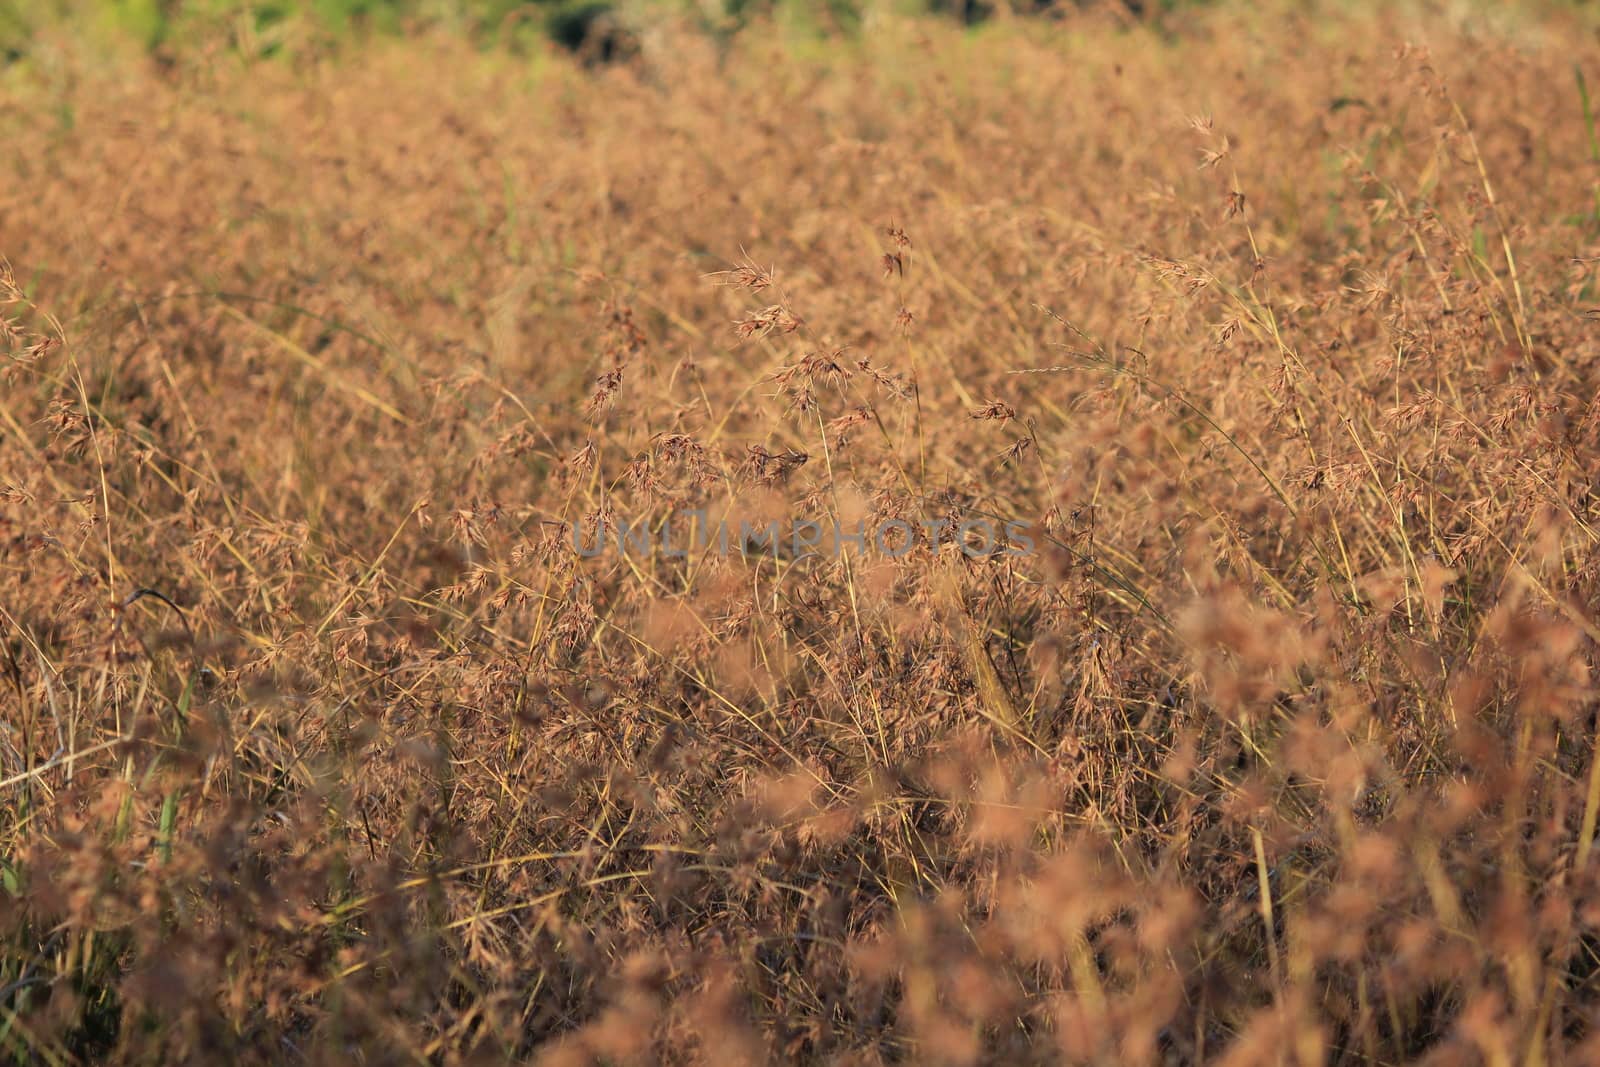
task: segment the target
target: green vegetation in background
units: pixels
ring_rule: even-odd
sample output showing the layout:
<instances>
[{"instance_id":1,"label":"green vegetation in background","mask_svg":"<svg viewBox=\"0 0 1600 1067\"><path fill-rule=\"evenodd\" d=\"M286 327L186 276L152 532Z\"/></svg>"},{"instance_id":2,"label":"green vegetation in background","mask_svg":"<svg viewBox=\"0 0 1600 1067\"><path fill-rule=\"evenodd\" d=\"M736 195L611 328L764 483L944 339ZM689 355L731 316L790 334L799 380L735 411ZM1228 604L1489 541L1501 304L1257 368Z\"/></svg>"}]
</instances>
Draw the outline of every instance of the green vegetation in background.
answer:
<instances>
[{"instance_id":1,"label":"green vegetation in background","mask_svg":"<svg viewBox=\"0 0 1600 1067\"><path fill-rule=\"evenodd\" d=\"M420 26L440 26L466 33L484 44L519 43L533 35L608 59L625 46L629 21L650 10L683 15L712 35L727 35L755 20L776 19L790 28L826 36L858 30L863 13L874 6L957 18L970 25L986 20L1003 7L1015 14L1039 14L1076 5L1077 0L0 0L0 59L15 61L27 55L40 30L68 26L90 35L109 35L134 41L151 50L223 37L245 53L270 54L279 49L289 27L311 28L314 38L333 41L352 34L397 34ZM1130 12L1175 7L1175 0L1155 4L1121 0Z\"/></svg>"}]
</instances>

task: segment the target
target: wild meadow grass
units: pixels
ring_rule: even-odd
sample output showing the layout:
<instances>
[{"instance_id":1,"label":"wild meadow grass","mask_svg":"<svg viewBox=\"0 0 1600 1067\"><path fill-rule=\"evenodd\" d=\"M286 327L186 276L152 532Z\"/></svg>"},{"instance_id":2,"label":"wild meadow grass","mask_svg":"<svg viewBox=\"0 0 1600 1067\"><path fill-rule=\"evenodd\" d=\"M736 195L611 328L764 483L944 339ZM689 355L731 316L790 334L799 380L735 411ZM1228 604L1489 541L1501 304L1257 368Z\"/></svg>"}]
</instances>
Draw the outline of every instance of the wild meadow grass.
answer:
<instances>
[{"instance_id":1,"label":"wild meadow grass","mask_svg":"<svg viewBox=\"0 0 1600 1067\"><path fill-rule=\"evenodd\" d=\"M1595 1060L1600 981L1596 647L1600 570L1600 147L1590 93L1600 76L1593 17L1573 9L1420 5L1380 9L1216 4L1143 20L1112 9L963 29L877 11L850 40L794 36L761 21L725 40L653 23L623 63L482 48L445 29L251 52L197 42L151 55L49 29L0 87L0 1058L40 1062L1539 1064ZM725 522L907 523L910 549L574 552L570 536L693 510ZM1028 524L1033 552L974 551L925 531L975 518Z\"/></svg>"}]
</instances>

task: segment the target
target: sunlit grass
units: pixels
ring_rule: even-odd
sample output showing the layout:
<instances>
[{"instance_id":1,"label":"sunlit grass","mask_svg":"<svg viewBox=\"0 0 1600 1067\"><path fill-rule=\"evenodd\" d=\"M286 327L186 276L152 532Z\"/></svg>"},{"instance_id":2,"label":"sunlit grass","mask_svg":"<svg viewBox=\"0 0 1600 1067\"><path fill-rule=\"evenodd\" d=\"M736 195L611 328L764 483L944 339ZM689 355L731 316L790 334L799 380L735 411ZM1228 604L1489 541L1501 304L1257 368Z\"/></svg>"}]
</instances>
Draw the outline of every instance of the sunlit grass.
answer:
<instances>
[{"instance_id":1,"label":"sunlit grass","mask_svg":"<svg viewBox=\"0 0 1600 1067\"><path fill-rule=\"evenodd\" d=\"M1114 9L961 28L877 10L854 31L764 22L719 38L672 19L646 23L624 62L492 46L443 23L253 51L204 32L153 52L54 29L0 76L0 323L0 1048L19 1061L287 1061L1348 1063L1577 1061L1593 1045L1595 874L1596 403L1593 35L1562 10L1256 13L1218 4L1137 21ZM729 525L907 523L915 545L634 547L583 557L572 541L696 511ZM923 534L978 519L1028 530L1022 555Z\"/></svg>"}]
</instances>

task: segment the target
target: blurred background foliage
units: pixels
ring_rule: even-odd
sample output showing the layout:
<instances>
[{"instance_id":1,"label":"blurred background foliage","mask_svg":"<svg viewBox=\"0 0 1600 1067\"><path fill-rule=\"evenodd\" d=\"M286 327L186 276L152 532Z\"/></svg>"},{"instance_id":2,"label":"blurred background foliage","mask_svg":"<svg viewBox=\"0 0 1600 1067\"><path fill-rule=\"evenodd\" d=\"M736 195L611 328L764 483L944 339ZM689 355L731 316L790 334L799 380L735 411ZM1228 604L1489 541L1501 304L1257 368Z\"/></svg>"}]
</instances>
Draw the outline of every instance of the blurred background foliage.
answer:
<instances>
[{"instance_id":1,"label":"blurred background foliage","mask_svg":"<svg viewBox=\"0 0 1600 1067\"><path fill-rule=\"evenodd\" d=\"M1044 17L1083 7L1095 0L0 0L0 57L13 63L26 57L42 31L68 28L74 33L131 40L153 51L219 41L251 55L272 55L296 43L333 44L348 36L399 34L434 29L461 32L488 46L531 47L545 41L604 60L628 54L641 27L661 17L687 22L712 35L729 35L758 20L776 20L788 27L824 35L855 34L874 11L944 16L973 25L995 19L1023 16ZM1157 17L1193 0L1102 0L1102 4L1133 20Z\"/></svg>"}]
</instances>

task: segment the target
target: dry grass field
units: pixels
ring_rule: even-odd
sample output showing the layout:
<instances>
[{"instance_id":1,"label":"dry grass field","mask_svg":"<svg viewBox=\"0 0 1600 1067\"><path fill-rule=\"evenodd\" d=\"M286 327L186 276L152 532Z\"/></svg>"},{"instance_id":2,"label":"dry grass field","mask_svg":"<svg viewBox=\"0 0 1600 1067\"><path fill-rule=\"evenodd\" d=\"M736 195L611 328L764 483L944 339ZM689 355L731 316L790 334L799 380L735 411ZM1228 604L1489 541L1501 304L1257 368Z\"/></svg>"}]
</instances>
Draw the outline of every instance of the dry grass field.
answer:
<instances>
[{"instance_id":1,"label":"dry grass field","mask_svg":"<svg viewBox=\"0 0 1600 1067\"><path fill-rule=\"evenodd\" d=\"M204 42L152 54L56 27L0 77L0 1059L26 1062L1100 1064L1548 1064L1600 1059L1600 763L1596 759L1600 622L1600 145L1588 93L1600 90L1600 42L1590 13L1505 6L1253 10L1230 3L1135 19L1112 11L983 25L875 14L841 37L759 22L730 39L654 24L623 63L479 46L448 31L291 42L264 60ZM910 524L914 543L860 543L578 546L695 509L734 523ZM1024 523L1033 547L959 544L930 523Z\"/></svg>"}]
</instances>

